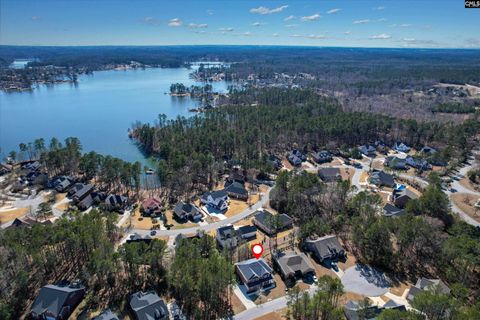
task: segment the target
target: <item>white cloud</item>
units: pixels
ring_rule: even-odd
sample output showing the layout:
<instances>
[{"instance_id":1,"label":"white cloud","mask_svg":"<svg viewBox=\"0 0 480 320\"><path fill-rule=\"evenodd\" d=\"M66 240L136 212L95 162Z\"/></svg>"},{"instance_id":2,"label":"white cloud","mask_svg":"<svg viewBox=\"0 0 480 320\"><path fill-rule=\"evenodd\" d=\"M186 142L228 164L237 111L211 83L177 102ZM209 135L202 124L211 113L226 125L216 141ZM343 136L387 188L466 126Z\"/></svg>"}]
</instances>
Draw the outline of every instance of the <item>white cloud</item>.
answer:
<instances>
[{"instance_id":1,"label":"white cloud","mask_svg":"<svg viewBox=\"0 0 480 320\"><path fill-rule=\"evenodd\" d=\"M362 20L357 20L353 21L353 24L366 24L370 22L370 19L364 19Z\"/></svg>"},{"instance_id":2,"label":"white cloud","mask_svg":"<svg viewBox=\"0 0 480 320\"><path fill-rule=\"evenodd\" d=\"M406 42L414 42L417 40L414 38L403 38L402 40Z\"/></svg>"},{"instance_id":3,"label":"white cloud","mask_svg":"<svg viewBox=\"0 0 480 320\"><path fill-rule=\"evenodd\" d=\"M392 36L384 33L383 33L378 35L374 35L368 38L372 40L377 40L390 39L391 37Z\"/></svg>"},{"instance_id":4,"label":"white cloud","mask_svg":"<svg viewBox=\"0 0 480 320\"><path fill-rule=\"evenodd\" d=\"M411 24L401 24L400 27L410 27L413 25Z\"/></svg>"},{"instance_id":5,"label":"white cloud","mask_svg":"<svg viewBox=\"0 0 480 320\"><path fill-rule=\"evenodd\" d=\"M279 37L279 34L277 33L272 34L273 37Z\"/></svg>"},{"instance_id":6,"label":"white cloud","mask_svg":"<svg viewBox=\"0 0 480 320\"><path fill-rule=\"evenodd\" d=\"M198 29L207 28L208 26L208 24L203 24L205 23L201 24L191 23L188 25L188 28L193 29Z\"/></svg>"},{"instance_id":7,"label":"white cloud","mask_svg":"<svg viewBox=\"0 0 480 320\"><path fill-rule=\"evenodd\" d=\"M169 20L168 26L173 27L178 27L182 26L183 22L183 21L177 18L176 18Z\"/></svg>"},{"instance_id":8,"label":"white cloud","mask_svg":"<svg viewBox=\"0 0 480 320\"><path fill-rule=\"evenodd\" d=\"M320 18L321 18L320 14L312 14L314 15L306 16L301 17L301 20L304 21L314 21L319 19Z\"/></svg>"},{"instance_id":9,"label":"white cloud","mask_svg":"<svg viewBox=\"0 0 480 320\"><path fill-rule=\"evenodd\" d=\"M253 25L252 26L258 27L266 24L267 23L256 22L251 24Z\"/></svg>"},{"instance_id":10,"label":"white cloud","mask_svg":"<svg viewBox=\"0 0 480 320\"><path fill-rule=\"evenodd\" d=\"M244 32L243 35L246 36L251 36L251 33L247 31L248 32Z\"/></svg>"},{"instance_id":11,"label":"white cloud","mask_svg":"<svg viewBox=\"0 0 480 320\"><path fill-rule=\"evenodd\" d=\"M284 17L284 21L289 21L295 19L295 16L291 15L289 16L285 18Z\"/></svg>"},{"instance_id":12,"label":"white cloud","mask_svg":"<svg viewBox=\"0 0 480 320\"><path fill-rule=\"evenodd\" d=\"M308 35L307 38L312 39L325 39L325 35L318 35L310 34L312 35Z\"/></svg>"},{"instance_id":13,"label":"white cloud","mask_svg":"<svg viewBox=\"0 0 480 320\"><path fill-rule=\"evenodd\" d=\"M384 22L388 20L385 18L380 18L376 20L378 21L376 22Z\"/></svg>"},{"instance_id":14,"label":"white cloud","mask_svg":"<svg viewBox=\"0 0 480 320\"><path fill-rule=\"evenodd\" d=\"M206 13L211 16L212 14L213 16L214 12L212 9L208 9L207 8Z\"/></svg>"},{"instance_id":15,"label":"white cloud","mask_svg":"<svg viewBox=\"0 0 480 320\"><path fill-rule=\"evenodd\" d=\"M230 27L226 27L228 28L220 28L219 31L226 32L230 32L234 31L234 29Z\"/></svg>"},{"instance_id":16,"label":"white cloud","mask_svg":"<svg viewBox=\"0 0 480 320\"><path fill-rule=\"evenodd\" d=\"M339 12L340 11L342 10L338 8L333 8L335 9L332 9L328 11L327 10L327 14L334 14Z\"/></svg>"},{"instance_id":17,"label":"white cloud","mask_svg":"<svg viewBox=\"0 0 480 320\"><path fill-rule=\"evenodd\" d=\"M40 17L38 16L33 16L32 15L31 20L34 21L40 20Z\"/></svg>"},{"instance_id":18,"label":"white cloud","mask_svg":"<svg viewBox=\"0 0 480 320\"><path fill-rule=\"evenodd\" d=\"M271 8L261 6L257 8L254 8L250 9L250 13L264 15L282 12L284 9L288 8L288 5L282 5L282 6L275 8L269 9Z\"/></svg>"},{"instance_id":19,"label":"white cloud","mask_svg":"<svg viewBox=\"0 0 480 320\"><path fill-rule=\"evenodd\" d=\"M373 10L378 11L384 10L386 8L383 6L377 6L379 7L374 7Z\"/></svg>"},{"instance_id":20,"label":"white cloud","mask_svg":"<svg viewBox=\"0 0 480 320\"><path fill-rule=\"evenodd\" d=\"M351 33L351 31L345 31L344 34L346 35L350 35Z\"/></svg>"},{"instance_id":21,"label":"white cloud","mask_svg":"<svg viewBox=\"0 0 480 320\"><path fill-rule=\"evenodd\" d=\"M160 25L161 21L160 20L153 17L145 17L143 20L143 22L147 24L156 26Z\"/></svg>"},{"instance_id":22,"label":"white cloud","mask_svg":"<svg viewBox=\"0 0 480 320\"><path fill-rule=\"evenodd\" d=\"M293 28L298 27L298 24L287 24L289 25L285 25L285 27L289 28Z\"/></svg>"}]
</instances>

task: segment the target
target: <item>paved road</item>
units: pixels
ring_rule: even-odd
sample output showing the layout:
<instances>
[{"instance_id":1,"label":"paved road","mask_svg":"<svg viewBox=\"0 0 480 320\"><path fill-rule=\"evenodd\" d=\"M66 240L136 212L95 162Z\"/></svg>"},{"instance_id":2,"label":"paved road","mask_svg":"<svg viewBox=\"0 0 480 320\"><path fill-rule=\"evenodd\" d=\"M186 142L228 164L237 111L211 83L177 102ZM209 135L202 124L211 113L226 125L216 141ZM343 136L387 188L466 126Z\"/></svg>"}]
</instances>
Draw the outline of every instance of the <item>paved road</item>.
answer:
<instances>
[{"instance_id":1,"label":"paved road","mask_svg":"<svg viewBox=\"0 0 480 320\"><path fill-rule=\"evenodd\" d=\"M168 236L175 236L182 233L185 234L194 233L199 230L207 232L214 230L226 225L235 223L246 218L262 207L269 202L269 194L272 188L270 187L265 194L262 195L262 199L250 207L238 214L220 221L203 226L199 226L190 228L170 230L157 230L155 237ZM134 232L144 236L145 235L150 233L150 230L136 229L132 229L131 233Z\"/></svg>"}]
</instances>

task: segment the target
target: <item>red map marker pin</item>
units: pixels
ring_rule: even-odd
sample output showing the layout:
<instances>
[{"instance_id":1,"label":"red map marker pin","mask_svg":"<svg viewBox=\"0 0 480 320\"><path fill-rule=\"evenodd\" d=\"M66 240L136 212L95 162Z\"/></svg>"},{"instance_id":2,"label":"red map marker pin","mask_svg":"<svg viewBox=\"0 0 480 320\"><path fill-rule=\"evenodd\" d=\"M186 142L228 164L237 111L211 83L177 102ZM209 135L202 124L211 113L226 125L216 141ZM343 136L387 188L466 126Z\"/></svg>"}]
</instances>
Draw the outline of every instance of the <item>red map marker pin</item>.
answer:
<instances>
[{"instance_id":1,"label":"red map marker pin","mask_svg":"<svg viewBox=\"0 0 480 320\"><path fill-rule=\"evenodd\" d=\"M264 250L262 245L260 244L256 244L252 246L252 250L253 254L257 260L258 259L262 256Z\"/></svg>"}]
</instances>

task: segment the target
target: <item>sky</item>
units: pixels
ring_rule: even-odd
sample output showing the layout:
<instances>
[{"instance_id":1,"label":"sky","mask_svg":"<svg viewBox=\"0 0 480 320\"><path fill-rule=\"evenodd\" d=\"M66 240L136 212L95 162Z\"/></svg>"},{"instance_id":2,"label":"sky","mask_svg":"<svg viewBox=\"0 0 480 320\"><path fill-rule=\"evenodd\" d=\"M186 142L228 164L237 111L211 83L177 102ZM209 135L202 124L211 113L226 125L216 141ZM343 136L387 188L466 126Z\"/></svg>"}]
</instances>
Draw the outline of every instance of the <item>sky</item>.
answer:
<instances>
[{"instance_id":1,"label":"sky","mask_svg":"<svg viewBox=\"0 0 480 320\"><path fill-rule=\"evenodd\" d=\"M389 0L385 1L349 0L313 0L309 1L291 0L282 1L272 0L257 1L249 0L86 0L0 0L0 44L7 45L191 45L214 44L239 45L286 45L364 47L446 48L480 48L480 9L465 9L463 0Z\"/></svg>"}]
</instances>

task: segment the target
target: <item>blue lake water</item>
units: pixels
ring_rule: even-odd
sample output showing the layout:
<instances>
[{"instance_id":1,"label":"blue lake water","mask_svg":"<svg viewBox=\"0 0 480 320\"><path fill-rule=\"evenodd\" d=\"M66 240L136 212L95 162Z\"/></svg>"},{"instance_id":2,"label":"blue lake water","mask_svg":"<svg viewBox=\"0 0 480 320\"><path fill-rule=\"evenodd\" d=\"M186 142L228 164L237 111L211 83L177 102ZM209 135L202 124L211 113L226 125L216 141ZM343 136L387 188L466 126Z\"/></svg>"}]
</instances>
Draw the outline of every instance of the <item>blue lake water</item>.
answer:
<instances>
[{"instance_id":1,"label":"blue lake water","mask_svg":"<svg viewBox=\"0 0 480 320\"><path fill-rule=\"evenodd\" d=\"M188 110L196 106L197 102L187 97L172 97L167 94L172 83L180 82L186 85L200 84L189 78L190 70L184 68L172 69L153 68L144 70L108 71L96 72L92 75L81 75L77 84L66 83L46 86L42 85L30 92L0 93L0 143L2 158L12 150L18 150L18 144L30 142L37 138L45 138L47 145L53 136L61 140L70 136L78 137L82 143L84 152L93 150L102 154L108 154L129 161L140 161L147 164L142 154L127 135L127 131L135 121L152 122L163 112L169 118L193 115ZM227 91L226 82L217 82L212 84L216 91Z\"/></svg>"}]
</instances>

